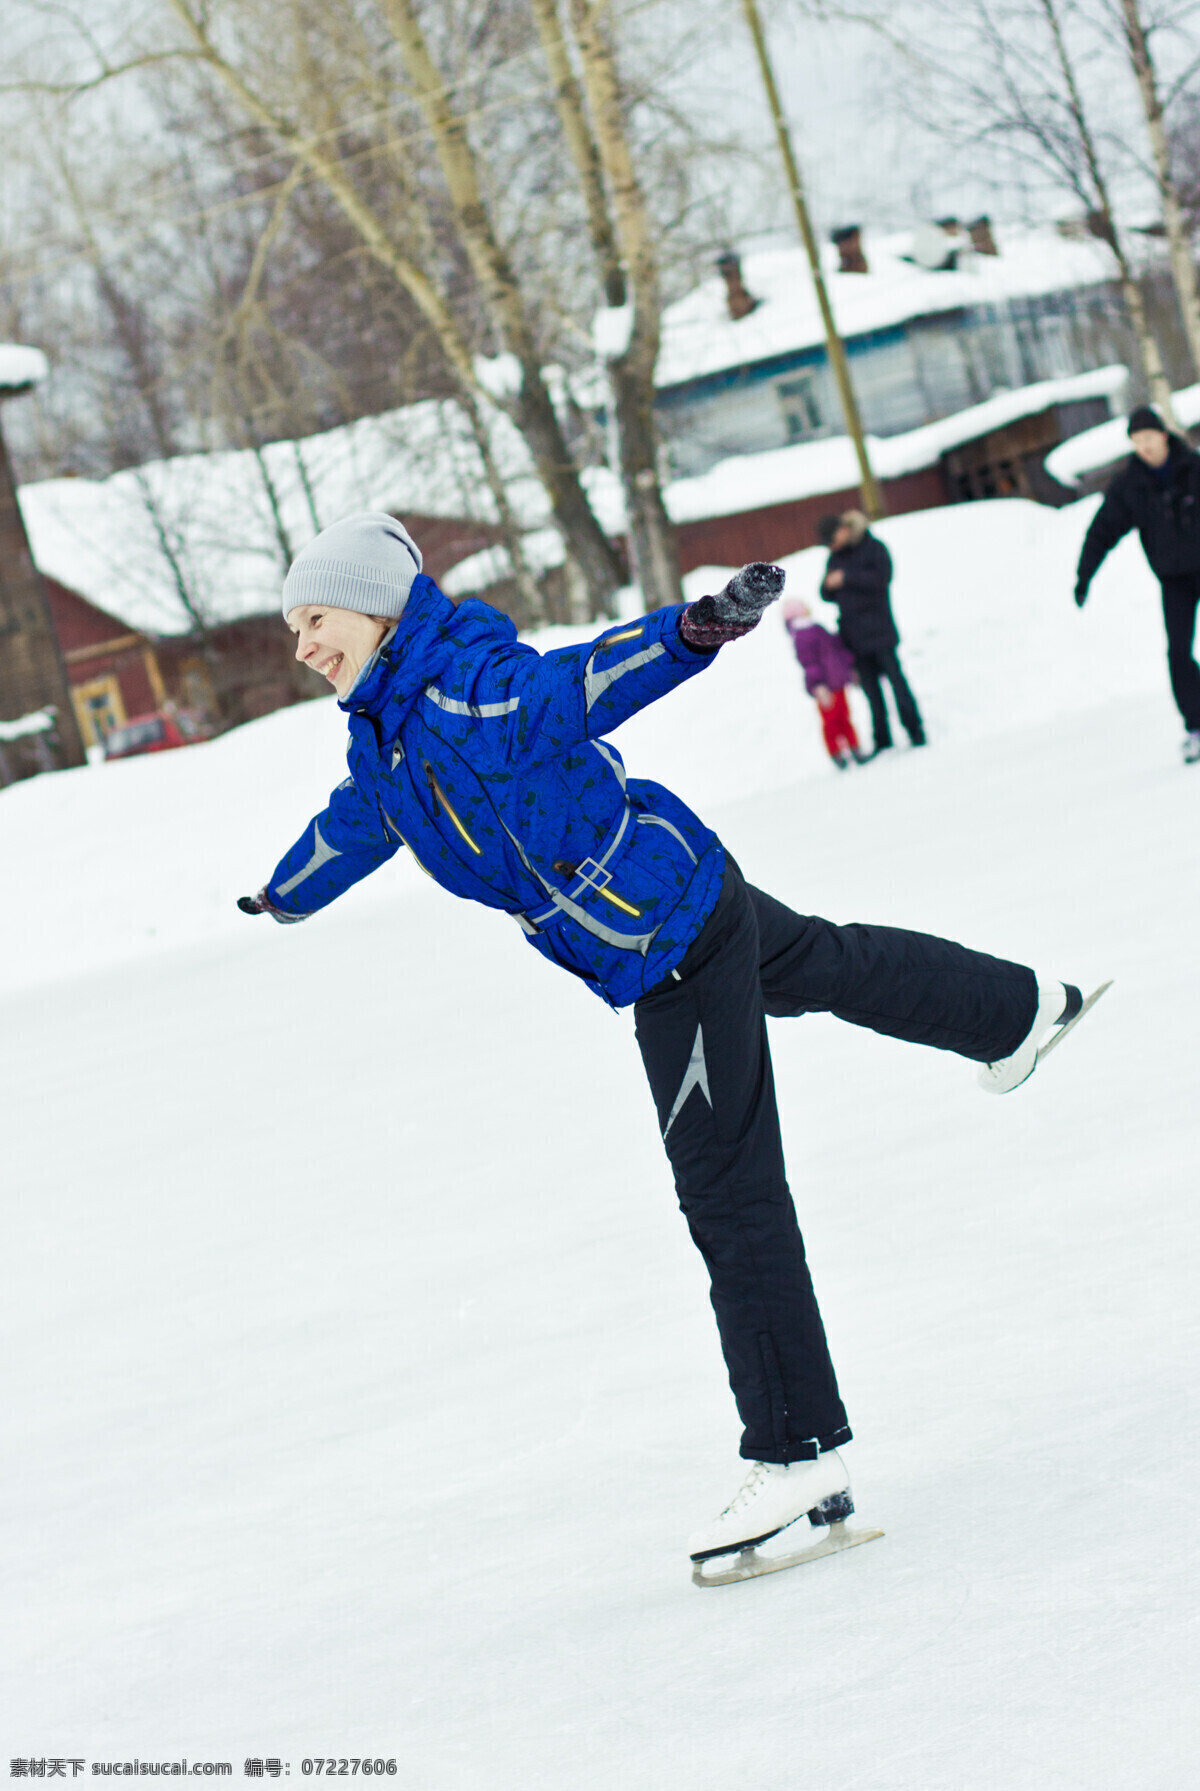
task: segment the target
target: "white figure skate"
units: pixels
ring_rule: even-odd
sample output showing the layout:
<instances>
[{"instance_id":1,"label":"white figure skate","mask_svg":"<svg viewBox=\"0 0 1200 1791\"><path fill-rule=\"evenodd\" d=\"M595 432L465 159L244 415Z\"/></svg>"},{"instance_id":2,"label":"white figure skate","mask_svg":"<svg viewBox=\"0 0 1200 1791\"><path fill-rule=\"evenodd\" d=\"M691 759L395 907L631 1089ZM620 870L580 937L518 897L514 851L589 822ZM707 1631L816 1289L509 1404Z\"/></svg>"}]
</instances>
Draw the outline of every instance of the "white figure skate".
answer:
<instances>
[{"instance_id":1,"label":"white figure skate","mask_svg":"<svg viewBox=\"0 0 1200 1791\"><path fill-rule=\"evenodd\" d=\"M1002 1094L1012 1091L1026 1081L1042 1061L1090 1010L1111 985L1111 979L1100 985L1085 998L1077 987L1048 978L1038 977L1039 1002L1033 1025L1023 1041L1010 1056L981 1066L977 1078L980 1087L989 1093Z\"/></svg>"},{"instance_id":2,"label":"white figure skate","mask_svg":"<svg viewBox=\"0 0 1200 1791\"><path fill-rule=\"evenodd\" d=\"M735 1498L710 1525L694 1534L689 1541L694 1583L700 1586L722 1585L795 1566L882 1536L882 1531L851 1531L845 1521L855 1511L845 1466L837 1451L827 1451L813 1460L783 1464L754 1462ZM823 1532L819 1540L803 1548L759 1554L758 1549L807 1514L811 1524Z\"/></svg>"}]
</instances>

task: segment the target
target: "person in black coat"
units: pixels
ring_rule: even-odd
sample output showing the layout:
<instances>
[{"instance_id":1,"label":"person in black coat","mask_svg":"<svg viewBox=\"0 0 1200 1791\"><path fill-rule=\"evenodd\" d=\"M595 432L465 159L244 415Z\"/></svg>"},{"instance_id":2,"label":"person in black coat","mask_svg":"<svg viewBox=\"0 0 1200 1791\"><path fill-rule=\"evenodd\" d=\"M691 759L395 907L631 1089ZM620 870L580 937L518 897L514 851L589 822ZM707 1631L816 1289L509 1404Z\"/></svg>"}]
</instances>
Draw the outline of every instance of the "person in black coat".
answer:
<instances>
[{"instance_id":1,"label":"person in black coat","mask_svg":"<svg viewBox=\"0 0 1200 1791\"><path fill-rule=\"evenodd\" d=\"M1187 732L1183 756L1190 762L1200 761L1200 671L1193 654L1200 586L1200 458L1182 438L1173 434L1150 406L1139 406L1131 414L1127 428L1134 453L1109 485L1104 501L1086 533L1077 569L1075 601L1082 608L1091 582L1104 558L1124 535L1136 528L1151 569L1161 585L1172 692Z\"/></svg>"},{"instance_id":2,"label":"person in black coat","mask_svg":"<svg viewBox=\"0 0 1200 1791\"><path fill-rule=\"evenodd\" d=\"M900 719L914 747L925 744L924 728L917 704L900 666L897 653L899 636L890 605L891 559L886 546L869 532L866 516L853 509L841 515L822 518L818 528L820 541L831 549L820 595L839 607L839 636L853 655L861 686L871 709L875 753L883 752L893 744L882 684L885 677L891 685Z\"/></svg>"}]
</instances>

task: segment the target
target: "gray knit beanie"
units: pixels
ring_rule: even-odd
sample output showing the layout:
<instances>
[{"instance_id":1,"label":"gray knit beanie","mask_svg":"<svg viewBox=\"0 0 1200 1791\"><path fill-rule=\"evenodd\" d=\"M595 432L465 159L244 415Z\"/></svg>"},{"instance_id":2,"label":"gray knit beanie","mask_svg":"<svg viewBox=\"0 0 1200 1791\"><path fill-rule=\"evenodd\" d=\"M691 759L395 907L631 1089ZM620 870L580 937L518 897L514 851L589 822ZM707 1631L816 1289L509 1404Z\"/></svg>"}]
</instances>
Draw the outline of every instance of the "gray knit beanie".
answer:
<instances>
[{"instance_id":1,"label":"gray knit beanie","mask_svg":"<svg viewBox=\"0 0 1200 1791\"><path fill-rule=\"evenodd\" d=\"M413 581L422 568L422 554L401 523L386 513L367 512L351 516L326 528L297 555L284 580L282 598L283 617L302 604L352 610L372 616L399 618L405 609Z\"/></svg>"}]
</instances>

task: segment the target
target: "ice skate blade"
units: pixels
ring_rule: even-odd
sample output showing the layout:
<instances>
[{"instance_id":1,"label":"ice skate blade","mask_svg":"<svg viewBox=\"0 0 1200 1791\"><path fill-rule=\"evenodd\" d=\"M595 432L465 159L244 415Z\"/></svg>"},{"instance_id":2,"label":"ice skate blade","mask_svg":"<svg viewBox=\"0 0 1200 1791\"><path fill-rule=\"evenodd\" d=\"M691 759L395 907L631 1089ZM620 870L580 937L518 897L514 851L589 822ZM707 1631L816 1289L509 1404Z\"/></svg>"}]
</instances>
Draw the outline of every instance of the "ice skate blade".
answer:
<instances>
[{"instance_id":1,"label":"ice skate blade","mask_svg":"<svg viewBox=\"0 0 1200 1791\"><path fill-rule=\"evenodd\" d=\"M1040 1047L1037 1053L1034 1067L1038 1066L1073 1029L1112 985L1113 978L1100 985L1084 999L1079 1010L1068 1022L1057 1029L1046 1043Z\"/></svg>"},{"instance_id":2,"label":"ice skate blade","mask_svg":"<svg viewBox=\"0 0 1200 1791\"><path fill-rule=\"evenodd\" d=\"M705 1573L719 1557L693 1563L692 1583L701 1587L726 1585L801 1565L882 1537L885 1533L880 1530L851 1530L844 1521L829 1525L822 1540L805 1549L773 1557L759 1555L753 1546L740 1551L733 1566Z\"/></svg>"}]
</instances>

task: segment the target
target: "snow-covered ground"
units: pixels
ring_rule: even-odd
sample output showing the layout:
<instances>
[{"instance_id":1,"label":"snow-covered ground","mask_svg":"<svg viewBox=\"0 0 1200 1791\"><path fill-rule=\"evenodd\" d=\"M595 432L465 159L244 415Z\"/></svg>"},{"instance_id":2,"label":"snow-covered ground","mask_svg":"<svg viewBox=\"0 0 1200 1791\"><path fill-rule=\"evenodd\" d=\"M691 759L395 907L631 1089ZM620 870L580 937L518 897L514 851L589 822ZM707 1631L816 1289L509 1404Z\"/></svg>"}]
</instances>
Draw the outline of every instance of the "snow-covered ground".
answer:
<instances>
[{"instance_id":1,"label":"snow-covered ground","mask_svg":"<svg viewBox=\"0 0 1200 1791\"><path fill-rule=\"evenodd\" d=\"M1107 564L1082 615L1071 604L1072 564L1092 503L1057 513L1010 501L901 518L880 528L896 555L905 658L933 743L840 778L829 767L777 618L621 735L629 767L675 784L718 828L750 876L801 909L937 930L1114 991L1029 1086L1002 1102L978 1094L970 1066L822 1019L772 1024L793 1185L856 1437L848 1453L861 1515L885 1540L793 1573L707 1593L690 1586L683 1540L738 1484L737 1434L699 1263L678 1218L631 1027L537 959L505 921L448 898L399 861L304 928L280 929L235 913L340 774L341 718L322 701L189 750L30 781L0 793L0 1024L6 1276L0 1319L1 1757L226 1760L363 1756L397 1759L396 1785L431 1791L792 1791L1177 1791L1194 1777L1197 1193L1194 1058L1199 770L1181 767L1149 575L1128 542ZM818 556L790 561L791 589L814 589Z\"/></svg>"}]
</instances>

